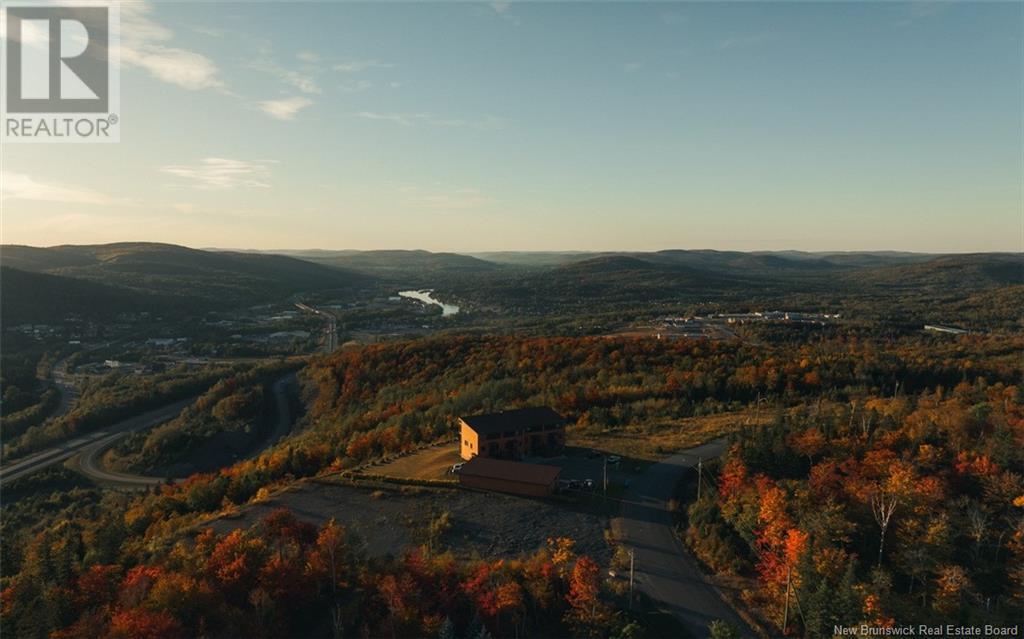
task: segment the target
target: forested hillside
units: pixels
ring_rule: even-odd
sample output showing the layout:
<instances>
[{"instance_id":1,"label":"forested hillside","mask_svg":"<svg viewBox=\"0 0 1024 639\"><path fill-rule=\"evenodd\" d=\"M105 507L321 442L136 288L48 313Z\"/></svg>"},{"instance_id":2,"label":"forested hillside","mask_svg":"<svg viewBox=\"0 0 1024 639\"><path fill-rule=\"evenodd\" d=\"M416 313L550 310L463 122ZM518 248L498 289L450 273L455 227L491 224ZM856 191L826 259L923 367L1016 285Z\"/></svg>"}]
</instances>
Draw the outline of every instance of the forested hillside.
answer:
<instances>
[{"instance_id":1,"label":"forested hillside","mask_svg":"<svg viewBox=\"0 0 1024 639\"><path fill-rule=\"evenodd\" d=\"M148 243L120 243L103 245L63 246L44 248L5 245L0 252L0 264L21 270L58 276L84 282L78 285L82 291L100 290L99 302L113 301L119 310L125 305L118 301L131 295L139 296L133 310L157 312L174 308L167 303L172 300L183 311L194 311L271 301L303 291L333 290L353 292L370 281L368 277L354 272L279 255L206 251L166 244ZM78 304L78 313L91 313L89 304ZM60 283L68 287L67 279L51 283L51 288ZM147 297L163 298L164 304L154 299L147 303ZM106 292L99 285L115 289ZM28 303L20 296L16 299L23 304Z\"/></svg>"},{"instance_id":2,"label":"forested hillside","mask_svg":"<svg viewBox=\"0 0 1024 639\"><path fill-rule=\"evenodd\" d=\"M173 308L169 298L143 291L124 289L102 283L43 273L31 272L4 266L0 268L0 319L6 327L25 323L46 324L63 322L69 317L88 317L98 319L110 318L120 313L137 313L143 311L154 313L165 312Z\"/></svg>"},{"instance_id":3,"label":"forested hillside","mask_svg":"<svg viewBox=\"0 0 1024 639\"><path fill-rule=\"evenodd\" d=\"M296 480L452 435L452 415L536 403L551 404L575 422L570 432L603 432L641 425L653 434L684 416L767 404L780 412L780 425L742 435L720 481L720 514L692 512L691 519L708 518L705 530L719 531L731 555L709 542L720 566L760 577L751 599L775 607L781 571L791 567L804 602L842 582L859 598L838 613L853 621L897 614L884 606L920 606L941 615L973 614L988 603L1013 612L1020 539L1018 494L1021 472L1021 338L1004 336L916 337L889 343L839 336L800 346L654 339L470 337L453 336L367 346L316 359L304 372L308 410L304 432L255 459L159 489L159 493L132 497L87 489L36 495L5 506L2 531L3 615L20 636L84 636L106 628L115 636L131 636L148 627L149 636L331 634L332 623L344 624L345 632L411 636L434 635L449 617L460 630L478 616L494 636L510 637L597 623L603 634L622 628L601 615L577 617L573 583L602 610L618 596L605 585L594 586L595 570L582 559L566 560L557 571L555 556L525 557L523 563L459 565L440 558L409 557L390 564L346 559L343 584L324 573L323 552L342 531L313 531L278 517L280 528L218 537L204 531L205 522ZM880 572L875 571L880 531L871 516L872 500L896 498ZM906 553L924 549L924 563L909 565ZM355 606L369 613L356 624L345 613ZM791 623L815 628L805 611ZM883 603L869 594L896 593ZM4 491L24 492L24 481Z\"/></svg>"},{"instance_id":4,"label":"forested hillside","mask_svg":"<svg viewBox=\"0 0 1024 639\"><path fill-rule=\"evenodd\" d=\"M773 427L741 433L703 499L689 507L687 539L698 555L715 570L750 578L744 599L773 625L795 636L832 637L834 624L853 625L861 621L881 626L914 624L1013 625L1024 620L1024 398L1021 387L983 376L947 387L807 406L779 414Z\"/></svg>"}]
</instances>

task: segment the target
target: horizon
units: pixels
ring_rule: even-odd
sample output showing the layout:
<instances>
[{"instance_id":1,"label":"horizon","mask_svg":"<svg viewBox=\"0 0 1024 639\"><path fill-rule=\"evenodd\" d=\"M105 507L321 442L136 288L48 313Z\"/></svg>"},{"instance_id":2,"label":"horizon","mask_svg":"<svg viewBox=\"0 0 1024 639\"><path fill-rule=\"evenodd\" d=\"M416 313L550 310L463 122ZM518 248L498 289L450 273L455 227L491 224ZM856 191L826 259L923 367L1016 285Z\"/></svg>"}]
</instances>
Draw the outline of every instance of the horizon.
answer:
<instances>
[{"instance_id":1,"label":"horizon","mask_svg":"<svg viewBox=\"0 0 1024 639\"><path fill-rule=\"evenodd\" d=\"M112 243L148 236L185 246L240 245L263 251L307 250L326 245L454 252L660 250L694 245L741 251L904 251L930 253L1011 252L1024 249L1024 91L1024 62L1019 55L1024 9L1020 3L634 3L274 4L187 4L139 2L121 7L123 133L118 144L5 144L2 176L3 242L35 245Z\"/></svg>"},{"instance_id":2,"label":"horizon","mask_svg":"<svg viewBox=\"0 0 1024 639\"><path fill-rule=\"evenodd\" d=\"M540 250L528 249L470 250L457 249L447 250L432 250L424 248L379 247L362 249L352 248L325 248L321 246L301 248L289 247L274 249L242 247L197 246L171 242L151 240L118 240L109 242L85 243L66 243L46 245L39 245L11 242L0 243L0 248L17 246L40 249L55 249L65 247L105 246L122 245L164 245L209 252L227 252L283 254L309 252L340 253L391 252L424 252L434 254L453 254L473 257L478 255L501 254L539 254L562 255L613 254L635 254L667 252L706 252L764 254L796 253L809 255L866 254L889 254L929 256L1003 254L1020 254L1021 250L959 251L922 251L895 249L844 249L840 250L818 249L729 249L709 247L689 248L678 247L655 249L633 249L629 248L613 249L546 249Z\"/></svg>"}]
</instances>

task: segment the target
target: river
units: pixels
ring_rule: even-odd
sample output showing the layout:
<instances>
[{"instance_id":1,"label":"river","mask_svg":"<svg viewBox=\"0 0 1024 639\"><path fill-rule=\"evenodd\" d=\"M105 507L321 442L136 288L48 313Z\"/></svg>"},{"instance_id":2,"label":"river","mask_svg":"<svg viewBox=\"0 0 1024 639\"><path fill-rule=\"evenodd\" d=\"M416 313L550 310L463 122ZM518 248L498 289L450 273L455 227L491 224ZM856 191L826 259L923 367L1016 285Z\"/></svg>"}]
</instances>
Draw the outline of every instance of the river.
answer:
<instances>
[{"instance_id":1,"label":"river","mask_svg":"<svg viewBox=\"0 0 1024 639\"><path fill-rule=\"evenodd\" d=\"M442 310L442 317L448 317L457 314L460 310L459 306L450 304L446 304L433 297L433 289L424 289L422 290L416 290L400 291L398 296L416 300L424 304L430 304L440 306Z\"/></svg>"}]
</instances>

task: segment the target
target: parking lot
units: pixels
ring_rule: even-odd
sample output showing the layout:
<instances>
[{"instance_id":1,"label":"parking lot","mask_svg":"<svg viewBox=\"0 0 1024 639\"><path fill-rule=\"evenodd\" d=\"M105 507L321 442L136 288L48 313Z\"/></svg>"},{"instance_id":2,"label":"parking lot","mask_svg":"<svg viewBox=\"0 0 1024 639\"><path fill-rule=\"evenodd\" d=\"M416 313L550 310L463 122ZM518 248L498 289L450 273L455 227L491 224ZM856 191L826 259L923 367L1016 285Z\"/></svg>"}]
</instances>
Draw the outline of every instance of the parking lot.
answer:
<instances>
[{"instance_id":1,"label":"parking lot","mask_svg":"<svg viewBox=\"0 0 1024 639\"><path fill-rule=\"evenodd\" d=\"M523 458L525 462L556 466L562 469L560 477L561 488L572 490L588 490L583 483L587 480L592 480L594 491L601 492L605 467L605 455L593 450L569 446L564 454L556 457L537 457ZM609 488L620 487L634 475L632 471L637 465L630 460L622 460L617 463L609 463L607 467L607 476ZM565 485L570 481L580 482L575 488Z\"/></svg>"}]
</instances>

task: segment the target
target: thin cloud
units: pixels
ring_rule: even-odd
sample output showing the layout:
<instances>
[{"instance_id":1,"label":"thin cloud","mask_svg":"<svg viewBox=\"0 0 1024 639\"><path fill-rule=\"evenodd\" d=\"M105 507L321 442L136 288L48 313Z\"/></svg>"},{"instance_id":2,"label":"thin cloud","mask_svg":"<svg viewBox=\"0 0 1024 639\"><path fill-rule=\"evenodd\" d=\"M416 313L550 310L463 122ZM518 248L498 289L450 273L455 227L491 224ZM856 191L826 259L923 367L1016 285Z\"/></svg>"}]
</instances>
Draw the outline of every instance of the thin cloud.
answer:
<instances>
[{"instance_id":1,"label":"thin cloud","mask_svg":"<svg viewBox=\"0 0 1024 639\"><path fill-rule=\"evenodd\" d=\"M214 38L220 38L224 36L226 32L224 30L204 25L194 25L190 27L192 31L201 35Z\"/></svg>"},{"instance_id":2,"label":"thin cloud","mask_svg":"<svg viewBox=\"0 0 1024 639\"><path fill-rule=\"evenodd\" d=\"M461 128L468 128L482 130L491 130L504 128L505 124L505 119L492 116L487 116L477 119L447 118L438 118L434 117L426 119L429 125Z\"/></svg>"},{"instance_id":3,"label":"thin cloud","mask_svg":"<svg viewBox=\"0 0 1024 639\"><path fill-rule=\"evenodd\" d=\"M356 82L345 84L340 84L337 88L346 93L358 93L369 89L375 86L371 82L364 80L360 80Z\"/></svg>"},{"instance_id":4,"label":"thin cloud","mask_svg":"<svg viewBox=\"0 0 1024 639\"><path fill-rule=\"evenodd\" d=\"M321 90L311 75L296 71L287 71L282 75L282 79L287 83L293 86L304 93L311 94L319 94Z\"/></svg>"},{"instance_id":5,"label":"thin cloud","mask_svg":"<svg viewBox=\"0 0 1024 639\"><path fill-rule=\"evenodd\" d=\"M122 205L131 201L123 198L116 198L92 189L38 180L26 174L8 171L4 171L0 176L0 201L13 200L51 202L74 204L101 205Z\"/></svg>"},{"instance_id":6,"label":"thin cloud","mask_svg":"<svg viewBox=\"0 0 1024 639\"><path fill-rule=\"evenodd\" d=\"M390 122L406 126L410 126L417 121L421 121L428 116L425 114L387 113L365 111L355 113L354 116L359 118L373 120Z\"/></svg>"},{"instance_id":7,"label":"thin cloud","mask_svg":"<svg viewBox=\"0 0 1024 639\"><path fill-rule=\"evenodd\" d=\"M284 120L293 120L299 111L312 105L313 101L307 98L300 96L275 100L269 100L258 102L257 105L263 112L277 119Z\"/></svg>"},{"instance_id":8,"label":"thin cloud","mask_svg":"<svg viewBox=\"0 0 1024 639\"><path fill-rule=\"evenodd\" d=\"M160 172L183 179L195 188L205 189L268 188L269 168L273 161L249 161L212 157L201 159L198 163L189 165L171 165L160 167Z\"/></svg>"},{"instance_id":9,"label":"thin cloud","mask_svg":"<svg viewBox=\"0 0 1024 639\"><path fill-rule=\"evenodd\" d=\"M498 1L496 2L490 2L489 5L497 17L501 19L509 22L518 27L521 25L521 20L516 16L512 15L509 11L514 3L506 1Z\"/></svg>"},{"instance_id":10,"label":"thin cloud","mask_svg":"<svg viewBox=\"0 0 1024 639\"><path fill-rule=\"evenodd\" d=\"M302 70L287 69L269 60L261 60L248 65L251 69L272 75L287 84L306 94L321 94L321 89L314 77L317 71L316 67L308 66Z\"/></svg>"},{"instance_id":11,"label":"thin cloud","mask_svg":"<svg viewBox=\"0 0 1024 639\"><path fill-rule=\"evenodd\" d=\"M493 14L508 23L515 27L522 25L522 21L519 16L512 14L511 10L513 2L489 2L488 5L494 12Z\"/></svg>"},{"instance_id":12,"label":"thin cloud","mask_svg":"<svg viewBox=\"0 0 1024 639\"><path fill-rule=\"evenodd\" d=\"M487 130L503 128L505 124L504 119L493 116L488 116L478 119L450 118L440 117L425 113L405 113L383 112L363 111L352 114L356 117L360 118L394 123L403 126L410 127L416 124L423 124L433 126Z\"/></svg>"},{"instance_id":13,"label":"thin cloud","mask_svg":"<svg viewBox=\"0 0 1024 639\"><path fill-rule=\"evenodd\" d=\"M136 67L147 71L154 77L162 81L189 90L197 90L223 87L218 68L212 60L200 53L167 45L174 37L174 32L149 18L153 7L147 2L123 3L121 10L121 39L120 54L122 64L127 67Z\"/></svg>"},{"instance_id":14,"label":"thin cloud","mask_svg":"<svg viewBox=\"0 0 1024 639\"><path fill-rule=\"evenodd\" d=\"M642 69L644 65L640 62L627 62L622 65L623 71L627 73L634 73Z\"/></svg>"},{"instance_id":15,"label":"thin cloud","mask_svg":"<svg viewBox=\"0 0 1024 639\"><path fill-rule=\"evenodd\" d=\"M911 2L905 5L900 5L904 8L905 16L894 22L894 26L901 27L909 26L918 22L932 18L941 14L953 6L953 0L942 0L938 1L925 1Z\"/></svg>"},{"instance_id":16,"label":"thin cloud","mask_svg":"<svg viewBox=\"0 0 1024 639\"><path fill-rule=\"evenodd\" d=\"M295 55L300 60L304 62L311 63L316 63L320 61L320 56L314 52L308 51L302 51Z\"/></svg>"},{"instance_id":17,"label":"thin cloud","mask_svg":"<svg viewBox=\"0 0 1024 639\"><path fill-rule=\"evenodd\" d=\"M336 71L346 73L357 73L376 68L393 68L394 64L384 62L377 60L350 60L342 62L336 63L331 67Z\"/></svg>"}]
</instances>

